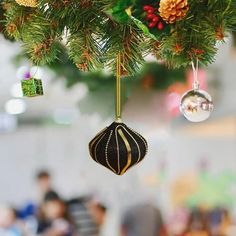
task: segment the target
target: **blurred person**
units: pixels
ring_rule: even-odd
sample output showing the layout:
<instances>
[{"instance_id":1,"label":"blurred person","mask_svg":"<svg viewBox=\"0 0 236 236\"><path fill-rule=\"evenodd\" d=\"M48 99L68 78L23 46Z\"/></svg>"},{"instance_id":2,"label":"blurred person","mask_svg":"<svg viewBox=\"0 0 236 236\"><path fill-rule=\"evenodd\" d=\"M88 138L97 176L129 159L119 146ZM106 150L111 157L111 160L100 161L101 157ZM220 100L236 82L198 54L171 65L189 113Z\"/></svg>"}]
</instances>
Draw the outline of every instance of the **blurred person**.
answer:
<instances>
[{"instance_id":1,"label":"blurred person","mask_svg":"<svg viewBox=\"0 0 236 236\"><path fill-rule=\"evenodd\" d=\"M16 215L15 211L13 209L6 207L0 207L0 236L23 236L23 229L21 225L17 222Z\"/></svg>"},{"instance_id":2,"label":"blurred person","mask_svg":"<svg viewBox=\"0 0 236 236\"><path fill-rule=\"evenodd\" d=\"M121 236L166 236L167 234L163 221L161 213L156 207L150 204L142 204L133 207L127 211L124 215L121 226Z\"/></svg>"},{"instance_id":3,"label":"blurred person","mask_svg":"<svg viewBox=\"0 0 236 236\"><path fill-rule=\"evenodd\" d=\"M94 221L99 229L99 233L100 231L100 230L104 224L106 215L107 208L102 204L96 201L91 201L88 206L88 208Z\"/></svg>"},{"instance_id":4,"label":"blurred person","mask_svg":"<svg viewBox=\"0 0 236 236\"><path fill-rule=\"evenodd\" d=\"M20 219L24 220L26 226L26 230L28 231L30 235L34 235L36 234L37 226L37 215L39 210L39 206L44 200L46 194L53 190L52 182L52 178L50 172L44 169L42 169L37 172L35 176L35 181L37 189L38 190L36 194L34 202L33 200L29 201L25 204L23 208L18 211L18 215Z\"/></svg>"},{"instance_id":5,"label":"blurred person","mask_svg":"<svg viewBox=\"0 0 236 236\"><path fill-rule=\"evenodd\" d=\"M36 205L32 203L28 203L24 208L19 211L17 211L17 215L24 223L25 229L27 232L27 236L35 236L37 228L37 213L38 207L36 207Z\"/></svg>"},{"instance_id":6,"label":"blurred person","mask_svg":"<svg viewBox=\"0 0 236 236\"><path fill-rule=\"evenodd\" d=\"M227 233L229 230L232 224L231 216L230 215L228 210L224 208L222 208L221 211L221 215L220 222L217 233L213 236L225 236L229 234Z\"/></svg>"},{"instance_id":7,"label":"blurred person","mask_svg":"<svg viewBox=\"0 0 236 236\"><path fill-rule=\"evenodd\" d=\"M46 193L50 191L53 191L52 185L51 174L46 170L40 170L36 175L35 180L36 178L36 184L38 192L37 191L37 196L35 196L35 201L32 201L32 200L26 203L24 207L21 209L20 209L18 213L20 218L25 219L32 216L36 215L38 209L38 205L42 202Z\"/></svg>"},{"instance_id":8,"label":"blurred person","mask_svg":"<svg viewBox=\"0 0 236 236\"><path fill-rule=\"evenodd\" d=\"M104 219L104 213L105 212L101 213L102 209L98 210L95 206L90 197L82 197L78 198L74 198L70 200L67 202L68 206L69 212L75 225L75 229L76 233L80 236L99 236L100 232L100 229L103 223Z\"/></svg>"},{"instance_id":9,"label":"blurred person","mask_svg":"<svg viewBox=\"0 0 236 236\"><path fill-rule=\"evenodd\" d=\"M38 190L39 197L39 201L41 201L45 198L44 197L48 192L53 191L52 180L52 178L50 172L46 170L40 170L36 175L36 183Z\"/></svg>"},{"instance_id":10,"label":"blurred person","mask_svg":"<svg viewBox=\"0 0 236 236\"><path fill-rule=\"evenodd\" d=\"M45 195L44 200L40 209L40 214L38 222L37 234L44 236L72 236L73 234L72 225L69 217L67 212L67 208L65 202L61 199L57 193L53 191L50 191Z\"/></svg>"},{"instance_id":11,"label":"blurred person","mask_svg":"<svg viewBox=\"0 0 236 236\"><path fill-rule=\"evenodd\" d=\"M188 209L184 207L177 207L171 212L172 214L168 217L168 221L167 223L169 232L171 232L171 235L180 235L184 230L186 226L188 219L189 213L189 209Z\"/></svg>"},{"instance_id":12,"label":"blurred person","mask_svg":"<svg viewBox=\"0 0 236 236\"><path fill-rule=\"evenodd\" d=\"M209 222L212 234L212 235L216 236L217 235L219 231L219 227L221 223L221 215L222 213L220 208L218 207L214 207L216 208L211 209L209 213Z\"/></svg>"},{"instance_id":13,"label":"blurred person","mask_svg":"<svg viewBox=\"0 0 236 236\"><path fill-rule=\"evenodd\" d=\"M184 231L180 236L212 236L212 232L211 234L208 218L208 217L206 213L200 209L195 209L190 213L186 227Z\"/></svg>"}]
</instances>

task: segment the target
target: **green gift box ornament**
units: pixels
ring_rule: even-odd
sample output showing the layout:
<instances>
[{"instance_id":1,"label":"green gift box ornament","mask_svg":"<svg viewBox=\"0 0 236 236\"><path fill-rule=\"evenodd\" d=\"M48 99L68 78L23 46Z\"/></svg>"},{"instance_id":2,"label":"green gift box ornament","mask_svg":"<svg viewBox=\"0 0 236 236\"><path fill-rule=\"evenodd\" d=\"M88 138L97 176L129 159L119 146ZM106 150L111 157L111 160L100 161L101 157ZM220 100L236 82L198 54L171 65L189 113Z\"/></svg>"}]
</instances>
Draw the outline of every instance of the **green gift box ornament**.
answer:
<instances>
[{"instance_id":1,"label":"green gift box ornament","mask_svg":"<svg viewBox=\"0 0 236 236\"><path fill-rule=\"evenodd\" d=\"M27 97L31 97L42 96L43 94L43 88L42 81L41 79L29 78L30 79L25 79L21 81L21 84L22 88L23 96Z\"/></svg>"}]
</instances>

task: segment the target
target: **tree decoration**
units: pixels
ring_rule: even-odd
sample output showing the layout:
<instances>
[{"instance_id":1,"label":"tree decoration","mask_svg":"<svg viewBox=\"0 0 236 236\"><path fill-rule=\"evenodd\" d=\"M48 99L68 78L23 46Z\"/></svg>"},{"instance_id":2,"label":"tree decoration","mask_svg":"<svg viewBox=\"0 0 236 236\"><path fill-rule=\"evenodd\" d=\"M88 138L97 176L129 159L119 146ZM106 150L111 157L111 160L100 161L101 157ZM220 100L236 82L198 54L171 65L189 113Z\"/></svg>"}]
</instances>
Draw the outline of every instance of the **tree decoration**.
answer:
<instances>
[{"instance_id":1,"label":"tree decoration","mask_svg":"<svg viewBox=\"0 0 236 236\"><path fill-rule=\"evenodd\" d=\"M116 120L110 126L106 128L97 135L95 137L89 144L89 148L90 154L93 160L107 168L113 172L118 175L123 175L128 169L142 161L146 154L148 149L146 140L142 136L136 132L127 127L122 121L121 114L121 71L121 59L120 54L117 57L117 66L116 89Z\"/></svg>"},{"instance_id":2,"label":"tree decoration","mask_svg":"<svg viewBox=\"0 0 236 236\"><path fill-rule=\"evenodd\" d=\"M105 72L101 70L94 72L85 72L78 70L78 69L71 59L67 57L67 52L65 46L60 45L60 54L56 60L46 66L49 69L53 71L56 79L64 80L66 88L70 88L78 83L85 83L88 87L91 92L100 91L106 97L114 88L115 74ZM137 87L141 87L145 89L151 89L160 91L164 91L177 82L186 83L186 70L183 68L170 70L166 65L161 63L155 62L145 63L141 68L140 71L133 76L123 76L122 81L125 85L125 90L122 94L127 97L126 91L130 95ZM22 51L14 57L14 62L17 67L20 67L27 60L30 65L29 58ZM33 70L31 74L34 78L35 71ZM107 93L103 93L107 91Z\"/></svg>"},{"instance_id":3,"label":"tree decoration","mask_svg":"<svg viewBox=\"0 0 236 236\"><path fill-rule=\"evenodd\" d=\"M160 1L154 0L108 0L104 1L90 0L72 0L68 1L60 0L37 0L37 6L33 8L21 6L14 0L3 0L3 4L7 4L5 26L7 32L9 36L23 42L23 47L36 64L48 64L57 58L60 53L58 41L65 43L69 56L81 70L90 71L106 68L113 72L114 59L118 52L121 52L122 72L127 75L134 75L145 61L145 57L149 54L154 54L165 62L168 66L175 67L188 66L191 60L198 58L201 63L205 65L213 62L217 49L217 42L230 32L236 30L236 0L219 1L213 0L204 1L186 0L164 0ZM154 7L144 12L145 6ZM150 15L154 8L153 16Z\"/></svg>"},{"instance_id":4,"label":"tree decoration","mask_svg":"<svg viewBox=\"0 0 236 236\"><path fill-rule=\"evenodd\" d=\"M24 79L21 80L21 86L22 88L23 96L28 97L32 97L41 96L43 95L43 91L42 80L40 79L33 78L30 73L31 72L26 72L24 76Z\"/></svg>"},{"instance_id":5,"label":"tree decoration","mask_svg":"<svg viewBox=\"0 0 236 236\"><path fill-rule=\"evenodd\" d=\"M37 5L37 1L35 0L15 0L18 4L23 6L30 7L36 7Z\"/></svg>"},{"instance_id":6,"label":"tree decoration","mask_svg":"<svg viewBox=\"0 0 236 236\"><path fill-rule=\"evenodd\" d=\"M146 19L148 23L148 27L150 28L154 28L155 27L159 30L163 30L164 28L164 22L158 13L158 9L153 7L154 6L149 5L145 5L143 8L143 9L146 13Z\"/></svg>"},{"instance_id":7,"label":"tree decoration","mask_svg":"<svg viewBox=\"0 0 236 236\"><path fill-rule=\"evenodd\" d=\"M188 2L187 0L161 0L159 9L160 15L166 23L172 24L179 20L182 20L186 15L189 9Z\"/></svg>"},{"instance_id":8,"label":"tree decoration","mask_svg":"<svg viewBox=\"0 0 236 236\"><path fill-rule=\"evenodd\" d=\"M199 84L197 75L198 69L198 62L197 60L197 64L196 69L193 62L192 63L194 75L194 78L193 89L184 94L181 101L180 110L182 113L186 118L187 119L192 122L200 122L204 121L209 118L213 110L213 105L211 96L205 91L199 89Z\"/></svg>"}]
</instances>

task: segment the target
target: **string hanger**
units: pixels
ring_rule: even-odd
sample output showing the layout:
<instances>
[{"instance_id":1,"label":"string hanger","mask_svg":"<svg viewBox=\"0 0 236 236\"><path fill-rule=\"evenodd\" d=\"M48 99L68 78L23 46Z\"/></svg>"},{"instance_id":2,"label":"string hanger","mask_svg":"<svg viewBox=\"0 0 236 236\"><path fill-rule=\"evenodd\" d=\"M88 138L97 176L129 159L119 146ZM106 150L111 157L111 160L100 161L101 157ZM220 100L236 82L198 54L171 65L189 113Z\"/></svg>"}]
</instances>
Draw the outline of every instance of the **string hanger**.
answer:
<instances>
[{"instance_id":1,"label":"string hanger","mask_svg":"<svg viewBox=\"0 0 236 236\"><path fill-rule=\"evenodd\" d=\"M199 61L197 57L195 64L193 60L191 62L193 73L194 80L193 83L193 88L194 90L198 90L200 85L199 82L198 78L199 62Z\"/></svg>"},{"instance_id":2,"label":"string hanger","mask_svg":"<svg viewBox=\"0 0 236 236\"><path fill-rule=\"evenodd\" d=\"M122 121L121 110L121 57L120 53L118 53L116 61L116 122L120 122Z\"/></svg>"},{"instance_id":3,"label":"string hanger","mask_svg":"<svg viewBox=\"0 0 236 236\"><path fill-rule=\"evenodd\" d=\"M30 69L29 67L30 72L30 76L31 78L35 78L36 75L39 69L39 68L38 64L34 65L33 61L30 61L29 65ZM31 71L32 73L32 68L34 68L34 70L32 74Z\"/></svg>"}]
</instances>

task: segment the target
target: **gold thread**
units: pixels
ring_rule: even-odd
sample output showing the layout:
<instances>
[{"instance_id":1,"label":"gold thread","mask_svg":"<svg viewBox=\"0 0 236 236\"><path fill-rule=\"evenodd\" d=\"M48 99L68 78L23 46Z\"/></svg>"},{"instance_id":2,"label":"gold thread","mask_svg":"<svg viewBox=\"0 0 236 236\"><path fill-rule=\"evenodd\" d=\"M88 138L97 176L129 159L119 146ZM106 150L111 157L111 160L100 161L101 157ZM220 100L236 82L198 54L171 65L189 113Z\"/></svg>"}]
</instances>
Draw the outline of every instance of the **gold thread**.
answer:
<instances>
[{"instance_id":1,"label":"gold thread","mask_svg":"<svg viewBox=\"0 0 236 236\"><path fill-rule=\"evenodd\" d=\"M141 153L140 148L137 142L134 138L129 132L126 128L123 127L123 128L127 133L133 140L137 146L139 155L138 158L137 162L135 163L138 163L140 161L141 157Z\"/></svg>"},{"instance_id":2,"label":"gold thread","mask_svg":"<svg viewBox=\"0 0 236 236\"><path fill-rule=\"evenodd\" d=\"M120 160L119 145L117 133L117 130L119 126L117 128L116 126L115 133L117 148L117 159L118 173L120 173Z\"/></svg>"},{"instance_id":3,"label":"gold thread","mask_svg":"<svg viewBox=\"0 0 236 236\"><path fill-rule=\"evenodd\" d=\"M108 151L107 151L110 140L113 132L111 129L110 134L106 145L105 154L106 158L106 162L109 167L113 172L117 174L117 173L110 164L108 160Z\"/></svg>"},{"instance_id":4,"label":"gold thread","mask_svg":"<svg viewBox=\"0 0 236 236\"><path fill-rule=\"evenodd\" d=\"M98 162L97 157L97 149L98 145L106 134L105 132L102 136L99 137L101 137L97 143L95 147L94 154L95 152L95 161Z\"/></svg>"},{"instance_id":5,"label":"gold thread","mask_svg":"<svg viewBox=\"0 0 236 236\"><path fill-rule=\"evenodd\" d=\"M132 161L132 158L131 147L127 139L121 129L119 129L118 132L125 144L127 151L128 155L127 156L127 163L123 170L121 171L120 175L123 175L130 166Z\"/></svg>"},{"instance_id":6,"label":"gold thread","mask_svg":"<svg viewBox=\"0 0 236 236\"><path fill-rule=\"evenodd\" d=\"M137 132L130 128L131 131L133 132L143 141L146 148L145 155L146 155L148 151L148 147L147 142L144 138L145 137L143 137Z\"/></svg>"},{"instance_id":7,"label":"gold thread","mask_svg":"<svg viewBox=\"0 0 236 236\"><path fill-rule=\"evenodd\" d=\"M119 52L117 56L116 69L116 120L119 122L121 122L121 56Z\"/></svg>"},{"instance_id":8,"label":"gold thread","mask_svg":"<svg viewBox=\"0 0 236 236\"><path fill-rule=\"evenodd\" d=\"M89 146L90 147L89 150L91 157L92 155L92 148L95 143L101 136L106 129L107 128L104 129L98 133L90 143Z\"/></svg>"},{"instance_id":9,"label":"gold thread","mask_svg":"<svg viewBox=\"0 0 236 236\"><path fill-rule=\"evenodd\" d=\"M138 164L140 162L141 156L141 151L139 146L137 142L134 138L126 128L120 125L116 127L116 130L121 127L122 127L133 140L137 146L139 155L138 154L138 159L135 165L134 166ZM120 157L119 152L119 147L117 135L117 132L115 132L116 138L117 147L118 155L118 173L120 173L120 165L119 161Z\"/></svg>"},{"instance_id":10,"label":"gold thread","mask_svg":"<svg viewBox=\"0 0 236 236\"><path fill-rule=\"evenodd\" d=\"M117 161L118 165L117 163L118 167L118 173L122 172L120 170L120 156L119 149L120 151L119 146L118 137L117 132L118 128L122 127L123 129L123 126L122 125L118 125L115 130L115 134L117 147Z\"/></svg>"}]
</instances>

